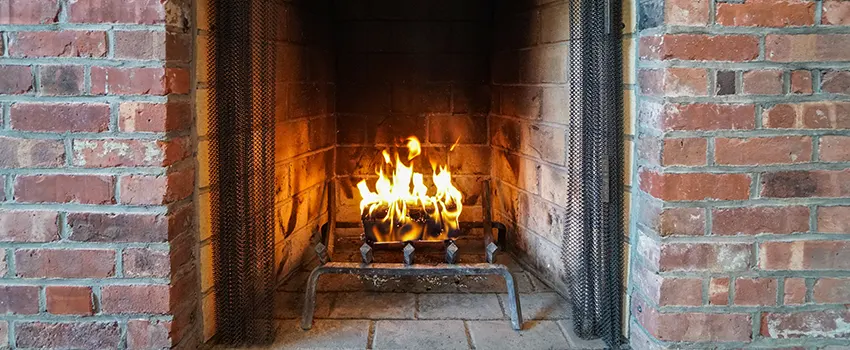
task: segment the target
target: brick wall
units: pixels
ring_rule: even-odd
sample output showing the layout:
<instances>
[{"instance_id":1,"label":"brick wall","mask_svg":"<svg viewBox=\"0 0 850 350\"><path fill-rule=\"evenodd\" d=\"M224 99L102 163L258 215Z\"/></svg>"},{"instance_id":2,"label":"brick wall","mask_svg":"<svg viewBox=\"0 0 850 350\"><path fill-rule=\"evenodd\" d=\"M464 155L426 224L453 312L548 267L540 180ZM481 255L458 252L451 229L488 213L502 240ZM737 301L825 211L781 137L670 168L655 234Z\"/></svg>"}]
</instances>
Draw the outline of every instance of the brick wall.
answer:
<instances>
[{"instance_id":1,"label":"brick wall","mask_svg":"<svg viewBox=\"0 0 850 350\"><path fill-rule=\"evenodd\" d=\"M850 140L850 50L849 3L841 1L639 1L639 29L637 158L639 190L635 190L633 216L637 229L632 238L631 341L634 348L662 348L697 342L695 346L744 347L823 349L849 345L850 248L848 219L850 212L850 158L847 151Z\"/></svg>"},{"instance_id":2,"label":"brick wall","mask_svg":"<svg viewBox=\"0 0 850 350\"><path fill-rule=\"evenodd\" d=\"M0 0L0 109L3 115L0 124L0 313L0 348L106 348L193 347L199 340L192 322L197 315L197 276L193 210L194 174L189 64L192 58L191 12L188 1L88 0Z\"/></svg>"}]
</instances>

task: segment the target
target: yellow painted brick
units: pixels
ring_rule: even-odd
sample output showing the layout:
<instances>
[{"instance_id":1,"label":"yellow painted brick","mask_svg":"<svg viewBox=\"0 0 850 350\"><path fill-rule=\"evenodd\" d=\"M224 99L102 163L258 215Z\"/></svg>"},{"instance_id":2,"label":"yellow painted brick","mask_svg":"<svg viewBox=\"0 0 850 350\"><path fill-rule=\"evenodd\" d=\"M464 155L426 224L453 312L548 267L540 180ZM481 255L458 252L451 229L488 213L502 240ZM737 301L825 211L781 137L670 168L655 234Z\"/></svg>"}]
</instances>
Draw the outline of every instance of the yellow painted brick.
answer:
<instances>
[{"instance_id":1,"label":"yellow painted brick","mask_svg":"<svg viewBox=\"0 0 850 350\"><path fill-rule=\"evenodd\" d=\"M213 269L213 261L212 244L205 244L200 249L200 261L201 283L201 289L204 293L214 286Z\"/></svg>"},{"instance_id":2,"label":"yellow painted brick","mask_svg":"<svg viewBox=\"0 0 850 350\"><path fill-rule=\"evenodd\" d=\"M198 147L197 156L199 169L198 182L200 188L208 187L210 184L210 175L211 167L210 169L209 148L209 140L203 140L198 143Z\"/></svg>"},{"instance_id":3,"label":"yellow painted brick","mask_svg":"<svg viewBox=\"0 0 850 350\"><path fill-rule=\"evenodd\" d=\"M211 227L211 218L210 195L208 191L199 195L198 199L199 221L199 229L200 233L199 240L204 241L210 238L212 234Z\"/></svg>"},{"instance_id":4,"label":"yellow painted brick","mask_svg":"<svg viewBox=\"0 0 850 350\"><path fill-rule=\"evenodd\" d=\"M635 126L636 110L636 101L635 94L634 90L624 90L623 101L624 108L623 123L623 130L625 134L634 135L635 131L634 126Z\"/></svg>"},{"instance_id":5,"label":"yellow painted brick","mask_svg":"<svg viewBox=\"0 0 850 350\"><path fill-rule=\"evenodd\" d=\"M630 222L629 218L630 218L631 201L631 196L630 192L624 192L623 195L623 232L625 236L630 236Z\"/></svg>"},{"instance_id":6,"label":"yellow painted brick","mask_svg":"<svg viewBox=\"0 0 850 350\"><path fill-rule=\"evenodd\" d=\"M630 140L625 140L624 142L623 175L623 180L625 185L630 186L631 184L632 175L633 167L632 169L633 149L633 142Z\"/></svg>"},{"instance_id":7,"label":"yellow painted brick","mask_svg":"<svg viewBox=\"0 0 850 350\"><path fill-rule=\"evenodd\" d=\"M204 297L203 302L202 308L203 320L203 334L205 342L211 339L215 334L216 328L215 317L216 313L215 308L215 297L214 293L210 293Z\"/></svg>"},{"instance_id":8,"label":"yellow painted brick","mask_svg":"<svg viewBox=\"0 0 850 350\"><path fill-rule=\"evenodd\" d=\"M622 13L624 26L623 33L626 34L634 33L636 28L636 13L635 9L636 7L635 0L626 0L622 2Z\"/></svg>"},{"instance_id":9,"label":"yellow painted brick","mask_svg":"<svg viewBox=\"0 0 850 350\"><path fill-rule=\"evenodd\" d=\"M622 296L622 302L623 306L621 310L623 310L621 317L622 317L622 324L621 322L622 327L623 337L629 337L630 323L628 322L630 314L630 300L627 293L625 291Z\"/></svg>"},{"instance_id":10,"label":"yellow painted brick","mask_svg":"<svg viewBox=\"0 0 850 350\"><path fill-rule=\"evenodd\" d=\"M209 16L208 12L210 0L197 0L195 8L196 8L196 16L197 28L203 30L209 30Z\"/></svg>"},{"instance_id":11,"label":"yellow painted brick","mask_svg":"<svg viewBox=\"0 0 850 350\"><path fill-rule=\"evenodd\" d=\"M633 84L635 81L635 75L634 62L636 55L636 46L637 48L636 38L622 38L623 60L622 64L623 74L623 80L624 84Z\"/></svg>"},{"instance_id":12,"label":"yellow painted brick","mask_svg":"<svg viewBox=\"0 0 850 350\"><path fill-rule=\"evenodd\" d=\"M196 108L196 124L197 132L198 136L206 136L209 131L209 118L208 97L209 99L208 89L198 89L196 92L195 102Z\"/></svg>"},{"instance_id":13,"label":"yellow painted brick","mask_svg":"<svg viewBox=\"0 0 850 350\"><path fill-rule=\"evenodd\" d=\"M208 44L209 38L205 35L198 35L197 38L197 48L195 56L196 56L196 78L197 82L208 82L208 71L209 61L207 60Z\"/></svg>"}]
</instances>

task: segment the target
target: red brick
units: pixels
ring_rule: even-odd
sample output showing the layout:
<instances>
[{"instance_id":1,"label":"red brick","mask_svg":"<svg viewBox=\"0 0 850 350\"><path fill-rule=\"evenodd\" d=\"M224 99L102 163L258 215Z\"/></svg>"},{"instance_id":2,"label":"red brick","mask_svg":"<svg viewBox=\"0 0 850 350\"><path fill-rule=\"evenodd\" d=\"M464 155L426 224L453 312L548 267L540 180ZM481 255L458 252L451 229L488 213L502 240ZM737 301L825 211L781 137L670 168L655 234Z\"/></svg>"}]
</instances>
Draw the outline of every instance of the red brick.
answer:
<instances>
[{"instance_id":1,"label":"red brick","mask_svg":"<svg viewBox=\"0 0 850 350\"><path fill-rule=\"evenodd\" d=\"M12 129L27 131L54 132L58 133L67 132L102 132L108 129L110 109L108 104L93 104L73 103L51 104L29 103L16 103L11 106L10 117Z\"/></svg>"},{"instance_id":2,"label":"red brick","mask_svg":"<svg viewBox=\"0 0 850 350\"><path fill-rule=\"evenodd\" d=\"M845 61L850 60L850 50L846 50L846 47L850 46L850 34L802 34L796 35L768 34L765 40L765 58L770 61L787 62L826 61Z\"/></svg>"},{"instance_id":3,"label":"red brick","mask_svg":"<svg viewBox=\"0 0 850 350\"><path fill-rule=\"evenodd\" d=\"M706 0L670 0L665 2L664 16L665 15L664 23L668 25L699 26L703 26L708 24L709 16L709 5L710 1Z\"/></svg>"},{"instance_id":4,"label":"red brick","mask_svg":"<svg viewBox=\"0 0 850 350\"><path fill-rule=\"evenodd\" d=\"M44 57L105 57L108 50L105 32L95 31L75 31L64 30L60 31L28 32L19 32L10 34L8 52L10 57L27 57L31 58Z\"/></svg>"},{"instance_id":5,"label":"red brick","mask_svg":"<svg viewBox=\"0 0 850 350\"><path fill-rule=\"evenodd\" d=\"M115 49L115 57L122 59L166 60L166 32L158 31L114 31Z\"/></svg>"},{"instance_id":6,"label":"red brick","mask_svg":"<svg viewBox=\"0 0 850 350\"><path fill-rule=\"evenodd\" d=\"M97 349L115 349L119 348L121 333L117 322L79 322L57 323L27 322L15 322L16 345L23 348L56 348Z\"/></svg>"},{"instance_id":7,"label":"red brick","mask_svg":"<svg viewBox=\"0 0 850 350\"><path fill-rule=\"evenodd\" d=\"M742 138L716 138L715 143L715 162L720 165L758 165L803 163L811 161L812 153L812 138L805 136L782 136L778 137Z\"/></svg>"},{"instance_id":8,"label":"red brick","mask_svg":"<svg viewBox=\"0 0 850 350\"><path fill-rule=\"evenodd\" d=\"M822 92L850 95L850 71L828 71L823 76L821 80L821 88Z\"/></svg>"},{"instance_id":9,"label":"red brick","mask_svg":"<svg viewBox=\"0 0 850 350\"><path fill-rule=\"evenodd\" d=\"M845 1L827 0L823 1L822 20L821 24L834 25L839 25L846 26L850 25L850 3Z\"/></svg>"},{"instance_id":10,"label":"red brick","mask_svg":"<svg viewBox=\"0 0 850 350\"><path fill-rule=\"evenodd\" d=\"M177 94L189 94L191 87L190 73L187 69L179 68L166 68L165 70L166 86L168 93Z\"/></svg>"},{"instance_id":11,"label":"red brick","mask_svg":"<svg viewBox=\"0 0 850 350\"><path fill-rule=\"evenodd\" d=\"M827 303L850 304L850 279L846 278L820 278L815 283L813 287L813 301L817 303Z\"/></svg>"},{"instance_id":12,"label":"red brick","mask_svg":"<svg viewBox=\"0 0 850 350\"><path fill-rule=\"evenodd\" d=\"M60 140L28 139L20 139L0 136L0 168L38 168L59 167L64 165L64 143Z\"/></svg>"},{"instance_id":13,"label":"red brick","mask_svg":"<svg viewBox=\"0 0 850 350\"><path fill-rule=\"evenodd\" d=\"M804 197L846 197L850 196L850 170L816 170L814 171L791 171L768 173L763 173L761 180L762 186L761 197L785 198Z\"/></svg>"},{"instance_id":14,"label":"red brick","mask_svg":"<svg viewBox=\"0 0 850 350\"><path fill-rule=\"evenodd\" d=\"M762 316L760 333L763 337L784 339L787 338L836 338L841 339L850 337L850 330L846 326L850 321L850 309L846 309L838 310L808 311L801 311L789 313L763 313Z\"/></svg>"},{"instance_id":15,"label":"red brick","mask_svg":"<svg viewBox=\"0 0 850 350\"><path fill-rule=\"evenodd\" d=\"M668 34L658 37L642 37L639 47L641 59L645 59L711 61L748 61L755 60L759 54L759 46L757 37L745 35L717 35L695 34Z\"/></svg>"},{"instance_id":16,"label":"red brick","mask_svg":"<svg viewBox=\"0 0 850 350\"><path fill-rule=\"evenodd\" d=\"M799 94L803 94L807 95L813 93L812 75L811 71L805 70L795 70L791 72L790 81L791 79L790 89L790 93Z\"/></svg>"},{"instance_id":17,"label":"red brick","mask_svg":"<svg viewBox=\"0 0 850 350\"><path fill-rule=\"evenodd\" d=\"M135 214L123 213L119 214L101 213L68 213L67 221L71 231L68 239L72 241L87 242L138 242L142 243L153 242L166 242L168 238L169 227L168 216L152 214Z\"/></svg>"},{"instance_id":18,"label":"red brick","mask_svg":"<svg viewBox=\"0 0 850 350\"><path fill-rule=\"evenodd\" d=\"M114 250L90 249L20 249L15 252L16 269L19 277L28 278L104 278L113 276L115 271L115 254Z\"/></svg>"},{"instance_id":19,"label":"red brick","mask_svg":"<svg viewBox=\"0 0 850 350\"><path fill-rule=\"evenodd\" d=\"M91 287L83 286L46 286L46 296L47 312L54 314L89 315L93 314L92 291Z\"/></svg>"},{"instance_id":20,"label":"red brick","mask_svg":"<svg viewBox=\"0 0 850 350\"><path fill-rule=\"evenodd\" d=\"M172 326L170 321L154 320L129 320L127 326L127 349L150 349L171 348L172 342L170 335Z\"/></svg>"},{"instance_id":21,"label":"red brick","mask_svg":"<svg viewBox=\"0 0 850 350\"><path fill-rule=\"evenodd\" d=\"M171 102L163 104L139 102L122 102L119 108L119 127L121 131L130 132L164 132L185 130L191 127L192 121L191 105L187 103L181 103Z\"/></svg>"},{"instance_id":22,"label":"red brick","mask_svg":"<svg viewBox=\"0 0 850 350\"><path fill-rule=\"evenodd\" d=\"M809 231L809 208L802 206L791 206L789 207L755 207L733 208L720 208L712 210L712 233L716 235L754 235L766 233L775 234L786 234L804 232Z\"/></svg>"},{"instance_id":23,"label":"red brick","mask_svg":"<svg viewBox=\"0 0 850 350\"><path fill-rule=\"evenodd\" d=\"M0 0L0 24L15 24L19 25L34 24L44 24L57 23L60 10L59 0Z\"/></svg>"},{"instance_id":24,"label":"red brick","mask_svg":"<svg viewBox=\"0 0 850 350\"><path fill-rule=\"evenodd\" d=\"M667 131L678 130L728 130L753 129L755 126L755 106L750 105L714 104L697 103L693 104L670 104L666 105L662 114L660 123L662 128Z\"/></svg>"},{"instance_id":25,"label":"red brick","mask_svg":"<svg viewBox=\"0 0 850 350\"><path fill-rule=\"evenodd\" d=\"M145 24L160 24L165 23L166 14L165 7L165 2L159 1L135 0L77 0L70 4L68 12L68 21L72 23L122 23Z\"/></svg>"},{"instance_id":26,"label":"red brick","mask_svg":"<svg viewBox=\"0 0 850 350\"><path fill-rule=\"evenodd\" d=\"M789 104L778 104L764 110L763 115L763 123L766 128L793 128L798 127L798 116L799 112L797 106Z\"/></svg>"},{"instance_id":27,"label":"red brick","mask_svg":"<svg viewBox=\"0 0 850 350\"><path fill-rule=\"evenodd\" d=\"M850 233L850 206L819 206L817 212L817 232L832 233Z\"/></svg>"},{"instance_id":28,"label":"red brick","mask_svg":"<svg viewBox=\"0 0 850 350\"><path fill-rule=\"evenodd\" d=\"M0 210L0 242L47 242L54 241L59 239L59 216L57 212L48 211L20 210Z\"/></svg>"},{"instance_id":29,"label":"red brick","mask_svg":"<svg viewBox=\"0 0 850 350\"><path fill-rule=\"evenodd\" d=\"M114 204L114 178L110 176L88 175L69 175L59 174L57 175L20 175L15 178L15 200L19 202L42 203L70 203L93 204Z\"/></svg>"},{"instance_id":30,"label":"red brick","mask_svg":"<svg viewBox=\"0 0 850 350\"><path fill-rule=\"evenodd\" d=\"M695 278L665 278L660 286L658 306L698 306L702 305L702 280Z\"/></svg>"},{"instance_id":31,"label":"red brick","mask_svg":"<svg viewBox=\"0 0 850 350\"><path fill-rule=\"evenodd\" d=\"M797 305L804 304L807 291L806 283L804 278L786 278L784 288L784 296L783 300L785 305Z\"/></svg>"},{"instance_id":32,"label":"red brick","mask_svg":"<svg viewBox=\"0 0 850 350\"><path fill-rule=\"evenodd\" d=\"M143 205L149 204L156 205L166 204L183 199L191 195L194 190L194 179L195 175L194 168L189 168L178 171L172 172L164 176L156 176L136 175L122 176L120 180L121 194L120 202L124 204Z\"/></svg>"},{"instance_id":33,"label":"red brick","mask_svg":"<svg viewBox=\"0 0 850 350\"><path fill-rule=\"evenodd\" d=\"M665 313L659 312L638 298L632 298L631 313L646 330L658 340L675 342L682 341L720 342L729 341L750 341L752 336L752 322L750 315L741 313L707 313L687 312Z\"/></svg>"},{"instance_id":34,"label":"red brick","mask_svg":"<svg viewBox=\"0 0 850 350\"><path fill-rule=\"evenodd\" d=\"M752 259L751 244L743 244L721 243L716 244L706 243L674 243L662 245L659 261L659 270L664 271L712 271L716 272L727 271L744 271L749 269Z\"/></svg>"},{"instance_id":35,"label":"red brick","mask_svg":"<svg viewBox=\"0 0 850 350\"><path fill-rule=\"evenodd\" d=\"M802 110L802 124L804 128L823 129L850 129L850 102L814 102L812 103L805 103L801 104Z\"/></svg>"},{"instance_id":36,"label":"red brick","mask_svg":"<svg viewBox=\"0 0 850 350\"><path fill-rule=\"evenodd\" d=\"M166 314L169 310L169 285L110 285L102 287L101 296L101 306L102 312L111 314L120 313L137 313Z\"/></svg>"},{"instance_id":37,"label":"red brick","mask_svg":"<svg viewBox=\"0 0 850 350\"><path fill-rule=\"evenodd\" d=\"M753 305L768 306L776 304L777 292L777 281L773 278L739 278L735 280L735 294L733 302L736 305Z\"/></svg>"},{"instance_id":38,"label":"red brick","mask_svg":"<svg viewBox=\"0 0 850 350\"><path fill-rule=\"evenodd\" d=\"M748 94L774 95L783 94L783 71L779 70L756 70L743 73L743 93Z\"/></svg>"},{"instance_id":39,"label":"red brick","mask_svg":"<svg viewBox=\"0 0 850 350\"><path fill-rule=\"evenodd\" d=\"M709 286L709 305L728 305L728 301L730 286L730 278L711 278Z\"/></svg>"},{"instance_id":40,"label":"red brick","mask_svg":"<svg viewBox=\"0 0 850 350\"><path fill-rule=\"evenodd\" d=\"M641 93L647 95L680 96L703 96L707 95L707 70L698 68L669 68L665 69L641 69L638 73L638 79L640 83Z\"/></svg>"},{"instance_id":41,"label":"red brick","mask_svg":"<svg viewBox=\"0 0 850 350\"><path fill-rule=\"evenodd\" d=\"M166 95L170 92L165 68L129 68L107 67L92 67L92 77L98 76L98 79L92 79L92 88L93 92L107 91L111 94L124 95ZM100 77L106 77L102 81Z\"/></svg>"},{"instance_id":42,"label":"red brick","mask_svg":"<svg viewBox=\"0 0 850 350\"><path fill-rule=\"evenodd\" d=\"M31 92L33 85L33 75L30 66L0 66L0 76L4 77L0 81L0 94L21 94Z\"/></svg>"},{"instance_id":43,"label":"red brick","mask_svg":"<svg viewBox=\"0 0 850 350\"><path fill-rule=\"evenodd\" d=\"M4 249L0 249L0 278L6 277L6 273L8 272L8 264L6 260L6 250ZM0 337L1 340L3 338L1 337Z\"/></svg>"},{"instance_id":44,"label":"red brick","mask_svg":"<svg viewBox=\"0 0 850 350\"><path fill-rule=\"evenodd\" d=\"M5 314L9 313L18 314L35 314L39 313L39 287L35 286L0 286L0 314Z\"/></svg>"},{"instance_id":45,"label":"red brick","mask_svg":"<svg viewBox=\"0 0 850 350\"><path fill-rule=\"evenodd\" d=\"M846 136L835 136L827 135L821 137L819 145L819 157L821 161L834 162L843 162L850 161L850 137Z\"/></svg>"},{"instance_id":46,"label":"red brick","mask_svg":"<svg viewBox=\"0 0 850 350\"><path fill-rule=\"evenodd\" d=\"M169 255L169 251L162 251L145 248L126 248L123 254L123 265L125 277L144 277L165 278L169 277L170 272Z\"/></svg>"},{"instance_id":47,"label":"red brick","mask_svg":"<svg viewBox=\"0 0 850 350\"><path fill-rule=\"evenodd\" d=\"M850 242L838 241L795 241L791 242L765 242L761 244L759 251L759 267L764 270L845 270L850 269Z\"/></svg>"},{"instance_id":48,"label":"red brick","mask_svg":"<svg viewBox=\"0 0 850 350\"><path fill-rule=\"evenodd\" d=\"M73 141L73 150L74 154L73 161L74 165L88 168L117 167L166 166L187 157L191 151L187 140L182 137L170 140L136 140L114 139L78 139Z\"/></svg>"},{"instance_id":49,"label":"red brick","mask_svg":"<svg viewBox=\"0 0 850 350\"><path fill-rule=\"evenodd\" d=\"M814 24L815 3L807 1L795 0L781 0L777 1L767 0L750 0L743 3L717 3L717 9L716 20L717 24L728 26L749 26L772 27L801 26L809 26Z\"/></svg>"},{"instance_id":50,"label":"red brick","mask_svg":"<svg viewBox=\"0 0 850 350\"><path fill-rule=\"evenodd\" d=\"M705 210L702 208L665 208L661 213L659 219L659 224L658 233L662 236L703 236L705 233Z\"/></svg>"},{"instance_id":51,"label":"red brick","mask_svg":"<svg viewBox=\"0 0 850 350\"><path fill-rule=\"evenodd\" d=\"M84 92L85 74L83 66L41 66L39 69L39 94L51 96L67 95L79 95Z\"/></svg>"},{"instance_id":52,"label":"red brick","mask_svg":"<svg viewBox=\"0 0 850 350\"><path fill-rule=\"evenodd\" d=\"M0 347L8 347L9 345L8 338L9 326L8 321L3 320L5 321L0 321Z\"/></svg>"},{"instance_id":53,"label":"red brick","mask_svg":"<svg viewBox=\"0 0 850 350\"><path fill-rule=\"evenodd\" d=\"M682 138L680 139L665 139L662 157L662 163L664 166L679 165L706 165L706 157L707 141L703 138Z\"/></svg>"},{"instance_id":54,"label":"red brick","mask_svg":"<svg viewBox=\"0 0 850 350\"><path fill-rule=\"evenodd\" d=\"M749 198L750 176L745 174L682 173L658 173L646 170L641 170L639 176L641 189L656 198L669 201L719 200L741 200Z\"/></svg>"}]
</instances>

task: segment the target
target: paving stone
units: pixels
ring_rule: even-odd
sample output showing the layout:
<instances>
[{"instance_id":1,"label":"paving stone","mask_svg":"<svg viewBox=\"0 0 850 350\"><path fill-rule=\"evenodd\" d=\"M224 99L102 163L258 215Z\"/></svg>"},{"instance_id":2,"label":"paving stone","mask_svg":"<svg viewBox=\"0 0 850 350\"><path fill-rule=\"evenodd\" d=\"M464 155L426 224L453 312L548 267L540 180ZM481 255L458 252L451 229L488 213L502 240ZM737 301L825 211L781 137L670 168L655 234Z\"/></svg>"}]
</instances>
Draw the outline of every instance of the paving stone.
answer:
<instances>
[{"instance_id":1,"label":"paving stone","mask_svg":"<svg viewBox=\"0 0 850 350\"><path fill-rule=\"evenodd\" d=\"M534 288L535 293L536 292L552 292L553 290L542 281L536 277L529 273L525 274L531 282Z\"/></svg>"},{"instance_id":2,"label":"paving stone","mask_svg":"<svg viewBox=\"0 0 850 350\"><path fill-rule=\"evenodd\" d=\"M545 319L549 320L566 319L571 318L571 311L569 302L556 293L552 292L545 292L547 293L520 294L520 305L522 312L523 319L528 320L536 320ZM504 306L507 299L507 294L499 294Z\"/></svg>"},{"instance_id":3,"label":"paving stone","mask_svg":"<svg viewBox=\"0 0 850 350\"><path fill-rule=\"evenodd\" d=\"M278 292L276 295L274 317L280 319L291 319L300 317L302 315L304 296L304 292ZM316 302L316 306L314 312L314 318L325 318L329 317L331 306L335 297L336 293L317 293Z\"/></svg>"},{"instance_id":4,"label":"paving stone","mask_svg":"<svg viewBox=\"0 0 850 350\"><path fill-rule=\"evenodd\" d=\"M506 254L498 254L496 257L496 264L501 264L506 266L512 272L523 272L524 270L510 255Z\"/></svg>"},{"instance_id":5,"label":"paving stone","mask_svg":"<svg viewBox=\"0 0 850 350\"><path fill-rule=\"evenodd\" d=\"M525 322L521 331L514 331L508 322L496 321L467 321L472 342L476 349L513 349L532 350L555 349L569 349L566 339L555 321L529 321Z\"/></svg>"},{"instance_id":6,"label":"paving stone","mask_svg":"<svg viewBox=\"0 0 850 350\"><path fill-rule=\"evenodd\" d=\"M505 317L496 294L425 294L419 295L418 308L418 319L452 319L475 320L485 320L504 319Z\"/></svg>"},{"instance_id":7,"label":"paving stone","mask_svg":"<svg viewBox=\"0 0 850 350\"><path fill-rule=\"evenodd\" d=\"M413 320L409 321L376 321L373 348L377 350L383 349L440 350L469 349L464 327L463 321L444 321Z\"/></svg>"},{"instance_id":8,"label":"paving stone","mask_svg":"<svg viewBox=\"0 0 850 350\"><path fill-rule=\"evenodd\" d=\"M300 320L291 320L281 321L281 325L277 332L275 343L269 348L276 349L365 349L367 346L370 321L364 320L315 320L312 329L305 331L300 328Z\"/></svg>"},{"instance_id":9,"label":"paving stone","mask_svg":"<svg viewBox=\"0 0 850 350\"><path fill-rule=\"evenodd\" d=\"M341 318L350 319L354 318L365 319L413 319L415 307L415 295L404 293L384 293L360 292L358 293L339 293L336 297L335 302L330 314L330 318Z\"/></svg>"},{"instance_id":10,"label":"paving stone","mask_svg":"<svg viewBox=\"0 0 850 350\"><path fill-rule=\"evenodd\" d=\"M573 321L571 320L561 320L563 321L558 321L567 339L568 344L573 348L580 349L606 349L606 343L601 339L588 340L582 339L575 333Z\"/></svg>"},{"instance_id":11,"label":"paving stone","mask_svg":"<svg viewBox=\"0 0 850 350\"><path fill-rule=\"evenodd\" d=\"M494 275L487 275L485 276L459 276L457 284L457 291L464 293L507 293L507 288L503 277ZM531 293L535 290L525 273L515 273L513 274L519 293Z\"/></svg>"},{"instance_id":12,"label":"paving stone","mask_svg":"<svg viewBox=\"0 0 850 350\"><path fill-rule=\"evenodd\" d=\"M299 291L303 291L310 273L301 271L303 272L296 272L285 281L285 283L278 288L278 291L294 292Z\"/></svg>"}]
</instances>

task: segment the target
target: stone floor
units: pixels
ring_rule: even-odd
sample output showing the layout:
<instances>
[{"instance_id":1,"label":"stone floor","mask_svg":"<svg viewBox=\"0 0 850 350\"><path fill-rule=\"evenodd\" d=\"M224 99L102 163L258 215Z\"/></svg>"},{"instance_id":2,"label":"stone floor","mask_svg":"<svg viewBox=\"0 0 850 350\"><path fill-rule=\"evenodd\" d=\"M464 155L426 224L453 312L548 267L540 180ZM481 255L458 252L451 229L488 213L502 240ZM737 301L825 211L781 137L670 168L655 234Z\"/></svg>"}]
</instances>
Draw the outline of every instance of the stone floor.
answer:
<instances>
[{"instance_id":1,"label":"stone floor","mask_svg":"<svg viewBox=\"0 0 850 350\"><path fill-rule=\"evenodd\" d=\"M300 329L300 315L303 302L305 281L309 273L307 269L296 274L278 290L275 315L279 321L276 342L267 349L518 349L526 350L545 349L603 349L605 344L598 340L589 342L577 338L572 334L571 312L566 301L505 254L501 254L498 260L509 267L517 281L524 323L522 331L513 331L505 309L506 289L502 277L389 277L338 275L325 275L320 278L314 324L312 330L304 331ZM343 253L334 255L334 261L354 259L356 254ZM476 257L463 255L460 260L473 261Z\"/></svg>"}]
</instances>

